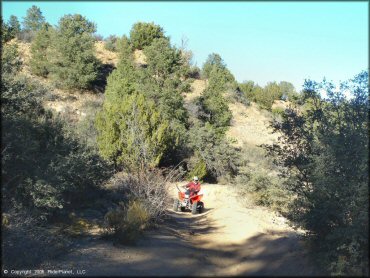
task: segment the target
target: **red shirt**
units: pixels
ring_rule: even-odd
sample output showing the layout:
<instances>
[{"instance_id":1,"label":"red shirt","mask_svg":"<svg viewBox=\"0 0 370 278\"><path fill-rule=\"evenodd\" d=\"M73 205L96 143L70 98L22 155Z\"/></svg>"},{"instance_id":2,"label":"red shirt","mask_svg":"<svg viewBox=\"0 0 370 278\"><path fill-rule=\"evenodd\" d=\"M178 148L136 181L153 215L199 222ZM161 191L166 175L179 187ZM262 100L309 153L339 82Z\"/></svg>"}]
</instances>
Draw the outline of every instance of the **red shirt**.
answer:
<instances>
[{"instance_id":1,"label":"red shirt","mask_svg":"<svg viewBox=\"0 0 370 278\"><path fill-rule=\"evenodd\" d=\"M199 181L196 185L194 181L193 181L189 183L185 186L192 192L198 192L201 188L200 189L200 185Z\"/></svg>"}]
</instances>

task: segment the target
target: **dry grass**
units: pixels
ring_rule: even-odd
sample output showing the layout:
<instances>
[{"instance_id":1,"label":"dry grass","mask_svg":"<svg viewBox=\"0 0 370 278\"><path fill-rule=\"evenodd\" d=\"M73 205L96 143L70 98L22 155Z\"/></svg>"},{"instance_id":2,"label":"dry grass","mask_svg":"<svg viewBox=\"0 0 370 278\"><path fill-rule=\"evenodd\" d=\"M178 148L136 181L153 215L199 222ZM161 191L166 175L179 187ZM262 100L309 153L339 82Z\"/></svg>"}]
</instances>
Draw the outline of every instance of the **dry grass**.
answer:
<instances>
[{"instance_id":1,"label":"dry grass","mask_svg":"<svg viewBox=\"0 0 370 278\"><path fill-rule=\"evenodd\" d=\"M228 137L235 138L237 141L235 145L242 147L245 144L255 145L256 146L262 144L269 144L277 141L278 134L272 134L272 130L269 126L269 123L272 119L271 114L268 112L259 108L257 104L253 103L247 107L240 103L236 102L234 103L230 103L229 107L232 112L233 116L230 127L227 133Z\"/></svg>"},{"instance_id":2,"label":"dry grass","mask_svg":"<svg viewBox=\"0 0 370 278\"><path fill-rule=\"evenodd\" d=\"M207 83L207 80L200 80L196 79L191 85L191 92L184 94L184 98L186 103L190 103L191 102L197 97L199 97L206 87Z\"/></svg>"},{"instance_id":3,"label":"dry grass","mask_svg":"<svg viewBox=\"0 0 370 278\"><path fill-rule=\"evenodd\" d=\"M88 90L64 90L55 88L50 79L36 76L30 73L29 63L31 55L30 52L30 48L31 44L20 41L14 38L9 44L17 44L18 48L23 64L21 73L39 82L49 89L50 95L45 99L44 103L45 107L53 110L58 113L67 113L76 120L82 119L86 114L87 103L96 102L100 102L103 97ZM97 57L104 63L106 62L116 64L118 60L117 54L107 50L104 47L103 42L98 42L95 44Z\"/></svg>"},{"instance_id":4,"label":"dry grass","mask_svg":"<svg viewBox=\"0 0 370 278\"><path fill-rule=\"evenodd\" d=\"M115 66L117 66L118 60L118 54L114 52L107 50L104 46L105 42L101 41L99 41L95 43L95 45L96 57L104 64L111 64Z\"/></svg>"},{"instance_id":5,"label":"dry grass","mask_svg":"<svg viewBox=\"0 0 370 278\"><path fill-rule=\"evenodd\" d=\"M291 103L292 102L287 101L277 100L275 100L272 106L272 109L279 108L285 109L288 108Z\"/></svg>"}]
</instances>

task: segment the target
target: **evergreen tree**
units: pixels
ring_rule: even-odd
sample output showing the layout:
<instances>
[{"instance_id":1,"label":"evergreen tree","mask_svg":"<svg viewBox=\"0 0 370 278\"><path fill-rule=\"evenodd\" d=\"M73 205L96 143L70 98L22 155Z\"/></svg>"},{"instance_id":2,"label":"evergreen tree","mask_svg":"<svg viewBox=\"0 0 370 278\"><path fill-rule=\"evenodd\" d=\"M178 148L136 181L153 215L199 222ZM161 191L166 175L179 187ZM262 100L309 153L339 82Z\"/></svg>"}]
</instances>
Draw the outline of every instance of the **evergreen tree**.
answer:
<instances>
[{"instance_id":1,"label":"evergreen tree","mask_svg":"<svg viewBox=\"0 0 370 278\"><path fill-rule=\"evenodd\" d=\"M20 24L17 17L13 15L11 15L8 23L9 27L9 31L12 38L13 38L17 37L20 33L21 29Z\"/></svg>"},{"instance_id":2,"label":"evergreen tree","mask_svg":"<svg viewBox=\"0 0 370 278\"><path fill-rule=\"evenodd\" d=\"M130 32L130 38L132 45L133 49L140 49L140 50L147 46L149 46L154 40L155 39L162 38L164 37L164 33L162 27L153 23L138 22L134 24Z\"/></svg>"},{"instance_id":3,"label":"evergreen tree","mask_svg":"<svg viewBox=\"0 0 370 278\"><path fill-rule=\"evenodd\" d=\"M227 68L225 63L219 54L213 53L208 56L208 57L202 68L202 74L203 78L207 79L210 78L211 71L215 68L222 72L223 72L224 78L229 82L235 81L234 80L234 78L230 72Z\"/></svg>"},{"instance_id":4,"label":"evergreen tree","mask_svg":"<svg viewBox=\"0 0 370 278\"><path fill-rule=\"evenodd\" d=\"M275 156L277 165L282 166L282 174L288 179L285 187L295 196L289 215L290 219L309 231L312 246L320 261L334 275L368 276L368 234L369 190L368 185L369 173L368 124L369 108L368 87L369 77L368 72L363 72L348 82L342 83L338 91L334 92L335 85L327 82L317 83L309 80L305 82L303 96L305 103L305 110L297 109L287 109L283 116L283 120L274 122L273 127L283 135L279 139L279 143L267 147L271 154ZM322 89L327 92L327 96L324 100L319 93ZM346 98L345 94L350 94L350 98Z\"/></svg>"},{"instance_id":5,"label":"evergreen tree","mask_svg":"<svg viewBox=\"0 0 370 278\"><path fill-rule=\"evenodd\" d=\"M171 47L169 41L163 38L154 40L152 45L145 47L146 58L148 67L138 67L134 62L132 48L132 40L124 36L118 43L118 51L120 59L117 67L108 78L105 96L104 108L99 115L96 125L99 132L100 150L105 157L113 160L119 165L136 169L140 166L156 166L161 162L171 163L175 160L186 139L187 112L183 105L183 98L181 94L181 83L179 71L180 53L175 49ZM141 139L136 139L135 143L123 143L134 141L128 137L134 131ZM143 114L144 110L154 115L151 123ZM157 139L157 146L150 140L154 135ZM135 162L135 157L139 157L139 160ZM138 127L139 123L142 127Z\"/></svg>"},{"instance_id":6,"label":"evergreen tree","mask_svg":"<svg viewBox=\"0 0 370 278\"><path fill-rule=\"evenodd\" d=\"M95 24L89 21L84 17L78 14L73 15L66 15L60 19L56 34L52 41L53 41L53 46L52 61L53 65L51 69L52 75L55 80L62 87L69 88L84 89L89 87L96 80L98 73L98 61L95 56L94 39L93 34L96 30Z\"/></svg>"},{"instance_id":7,"label":"evergreen tree","mask_svg":"<svg viewBox=\"0 0 370 278\"><path fill-rule=\"evenodd\" d=\"M23 22L22 22L24 30L27 31L37 31L41 29L43 24L45 23L45 19L39 7L38 7L34 5L32 7L27 10L27 14L26 17L23 18Z\"/></svg>"},{"instance_id":8,"label":"evergreen tree","mask_svg":"<svg viewBox=\"0 0 370 278\"><path fill-rule=\"evenodd\" d=\"M158 165L169 146L171 134L169 123L164 117L153 101L149 99L140 93L134 92L132 94L124 95L120 101L110 102L105 102L103 109L98 115L96 120L96 124L98 132L98 142L100 151L103 157L114 161L116 165L122 165L126 168L132 171L136 171L146 167L154 167Z\"/></svg>"},{"instance_id":9,"label":"evergreen tree","mask_svg":"<svg viewBox=\"0 0 370 278\"><path fill-rule=\"evenodd\" d=\"M36 75L46 77L50 70L50 53L49 55L51 43L52 33L54 31L50 25L46 23L37 33L31 45L31 51L30 49L31 54L30 65L31 72Z\"/></svg>"},{"instance_id":10,"label":"evergreen tree","mask_svg":"<svg viewBox=\"0 0 370 278\"><path fill-rule=\"evenodd\" d=\"M176 49L171 47L168 39L164 38L154 39L151 45L144 48L144 53L147 59L148 69L150 75L155 76L158 81L160 85L163 85L164 80L170 76L175 73L180 69L181 57L181 53Z\"/></svg>"},{"instance_id":11,"label":"evergreen tree","mask_svg":"<svg viewBox=\"0 0 370 278\"><path fill-rule=\"evenodd\" d=\"M211 54L209 57L203 68L203 72L205 72L208 77L208 85L198 100L198 104L200 108L199 118L202 120L211 124L222 132L226 131L227 126L229 125L232 117L231 111L229 110L227 102L223 95L228 89L233 88L236 83L234 78L224 64L221 58L218 54Z\"/></svg>"},{"instance_id":12,"label":"evergreen tree","mask_svg":"<svg viewBox=\"0 0 370 278\"><path fill-rule=\"evenodd\" d=\"M10 32L10 30L9 26L5 21L4 23L2 16L1 19L1 40L3 45L5 43L12 39Z\"/></svg>"}]
</instances>

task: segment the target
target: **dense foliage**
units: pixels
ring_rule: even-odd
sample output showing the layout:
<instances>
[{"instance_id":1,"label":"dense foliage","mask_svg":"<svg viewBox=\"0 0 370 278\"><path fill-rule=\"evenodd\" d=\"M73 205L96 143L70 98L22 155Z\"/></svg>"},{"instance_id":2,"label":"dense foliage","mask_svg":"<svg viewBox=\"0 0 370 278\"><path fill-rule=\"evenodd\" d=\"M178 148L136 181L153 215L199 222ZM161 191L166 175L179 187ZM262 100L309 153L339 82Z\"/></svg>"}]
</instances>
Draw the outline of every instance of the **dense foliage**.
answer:
<instances>
[{"instance_id":1,"label":"dense foliage","mask_svg":"<svg viewBox=\"0 0 370 278\"><path fill-rule=\"evenodd\" d=\"M168 147L171 134L168 122L161 111L156 109L154 101L147 99L143 94L137 93L123 96L119 102L113 103L106 102L103 109L104 113L99 114L97 121L97 127L100 132L98 142L101 152L104 157L112 159L117 163L123 165L131 170L137 170L147 167L152 167L157 166Z\"/></svg>"},{"instance_id":2,"label":"dense foliage","mask_svg":"<svg viewBox=\"0 0 370 278\"><path fill-rule=\"evenodd\" d=\"M13 15L11 15L8 23L9 27L10 36L13 38L17 37L20 33L21 31L21 27L19 21L17 17Z\"/></svg>"},{"instance_id":3,"label":"dense foliage","mask_svg":"<svg viewBox=\"0 0 370 278\"><path fill-rule=\"evenodd\" d=\"M5 43L16 37L20 35L21 29L20 24L17 17L13 15L11 15L8 22L4 22L2 16L1 19L1 39L2 43Z\"/></svg>"},{"instance_id":4,"label":"dense foliage","mask_svg":"<svg viewBox=\"0 0 370 278\"><path fill-rule=\"evenodd\" d=\"M17 209L28 210L36 215L47 216L62 209L81 205L84 200L89 189L99 186L109 175L109 168L98 156L80 144L73 136L66 133L63 122L42 107L42 100L47 91L38 83L30 80L18 73L19 67L9 67L8 64L14 65L19 55L11 46L5 46L2 61L3 65L1 89L2 137L2 190L5 211Z\"/></svg>"},{"instance_id":5,"label":"dense foliage","mask_svg":"<svg viewBox=\"0 0 370 278\"><path fill-rule=\"evenodd\" d=\"M144 53L146 57L147 61L148 73L151 75L156 77L155 80L160 84L158 85L163 86L164 81L170 76L179 71L180 64L181 60L181 53L176 49L171 47L168 38L161 38L159 39L154 39L151 44L144 49Z\"/></svg>"},{"instance_id":6,"label":"dense foliage","mask_svg":"<svg viewBox=\"0 0 370 278\"><path fill-rule=\"evenodd\" d=\"M163 38L164 36L163 28L153 23L137 22L132 27L130 33L130 40L132 44L133 49L138 49L140 50L147 46L151 45L151 44L155 38L156 39Z\"/></svg>"},{"instance_id":7,"label":"dense foliage","mask_svg":"<svg viewBox=\"0 0 370 278\"><path fill-rule=\"evenodd\" d=\"M47 77L51 69L50 56L49 52L51 51L50 46L51 48L51 39L53 35L53 31L52 27L48 24L44 24L42 28L36 33L35 37L32 42L30 51L31 55L30 62L30 69L33 74L44 77Z\"/></svg>"},{"instance_id":8,"label":"dense foliage","mask_svg":"<svg viewBox=\"0 0 370 278\"><path fill-rule=\"evenodd\" d=\"M58 26L52 41L52 52L50 56L52 63L51 71L53 79L56 81L59 86L70 89L72 88L83 89L89 88L96 79L98 74L98 61L94 53L94 39L93 34L96 30L96 25L79 14L73 15L66 15L61 18Z\"/></svg>"},{"instance_id":9,"label":"dense foliage","mask_svg":"<svg viewBox=\"0 0 370 278\"><path fill-rule=\"evenodd\" d=\"M197 103L200 108L199 117L202 121L207 122L222 131L226 131L227 126L229 126L232 116L231 112L228 107L228 104L224 96L227 91L235 86L235 80L231 73L229 72L220 56L217 54L211 54L204 65L202 72L208 79L208 85L199 98Z\"/></svg>"},{"instance_id":10,"label":"dense foliage","mask_svg":"<svg viewBox=\"0 0 370 278\"><path fill-rule=\"evenodd\" d=\"M197 125L191 129L190 140L190 145L195 154L190 162L191 175L197 175L201 178L207 177L210 180L216 180L221 177L226 178L232 178L238 173L238 169L240 158L238 154L238 150L231 146L230 142L225 139L223 134L219 134L215 128L211 124L207 123L203 126L199 126Z\"/></svg>"},{"instance_id":11,"label":"dense foliage","mask_svg":"<svg viewBox=\"0 0 370 278\"><path fill-rule=\"evenodd\" d=\"M341 84L339 91L335 90L334 85L325 81L321 83L306 80L303 95L305 103L304 112L296 109L289 109L285 111L282 122L275 122L274 127L284 135L279 139L281 144L268 147L270 152L276 156L276 162L286 168L283 174L288 180L287 186L289 191L297 197L290 207L290 218L297 223L310 231L315 251L320 259L320 263L324 263L332 274L359 275L368 275L368 213L369 209L368 174L368 111L369 107L368 90L368 72L363 72L348 82ZM322 96L325 91L326 97Z\"/></svg>"},{"instance_id":12,"label":"dense foliage","mask_svg":"<svg viewBox=\"0 0 370 278\"><path fill-rule=\"evenodd\" d=\"M106 97L103 108L96 122L99 134L98 139L101 152L105 157L126 168L137 170L139 166L152 167L170 158L176 159L176 153L179 152L179 147L185 138L187 115L186 110L183 106L183 99L181 95L182 84L179 73L180 63L180 56L178 51L170 46L169 41L163 38L155 39L152 45L146 47L144 51L147 55L147 67L137 67L134 62L131 43L133 39L124 37L119 42L118 51L120 60L116 68L109 77L105 93ZM141 134L138 139L136 134Z\"/></svg>"}]
</instances>

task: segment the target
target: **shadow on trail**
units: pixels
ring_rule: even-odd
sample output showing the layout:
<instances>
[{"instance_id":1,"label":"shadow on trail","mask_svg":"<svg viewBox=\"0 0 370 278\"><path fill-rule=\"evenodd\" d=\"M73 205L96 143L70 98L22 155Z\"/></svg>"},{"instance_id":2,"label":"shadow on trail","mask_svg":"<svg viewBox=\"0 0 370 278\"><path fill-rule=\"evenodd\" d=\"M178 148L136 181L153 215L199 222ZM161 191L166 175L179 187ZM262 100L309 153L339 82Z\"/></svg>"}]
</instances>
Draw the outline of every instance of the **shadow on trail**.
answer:
<instances>
[{"instance_id":1,"label":"shadow on trail","mask_svg":"<svg viewBox=\"0 0 370 278\"><path fill-rule=\"evenodd\" d=\"M307 255L304 251L301 243L294 233L280 233L276 231L273 235L260 233L238 244L230 244L216 245L201 236L212 233L216 233L220 227L202 215L193 217L191 214L170 212L168 218L158 228L147 232L145 236L134 246L114 246L109 248L109 254L102 253L98 250L104 250L104 245L111 244L100 240L93 241L94 246L89 246L89 254L85 254L84 260L88 262L99 257L98 263L86 267L88 275L131 276L135 275L166 276L226 276L230 275L237 276L255 275L270 276L310 276L319 275L309 263ZM202 248L206 245L212 247Z\"/></svg>"}]
</instances>

